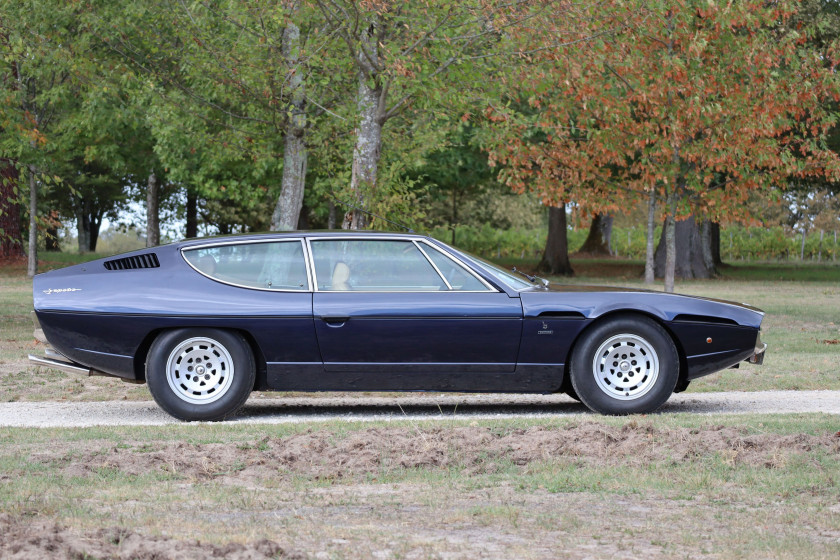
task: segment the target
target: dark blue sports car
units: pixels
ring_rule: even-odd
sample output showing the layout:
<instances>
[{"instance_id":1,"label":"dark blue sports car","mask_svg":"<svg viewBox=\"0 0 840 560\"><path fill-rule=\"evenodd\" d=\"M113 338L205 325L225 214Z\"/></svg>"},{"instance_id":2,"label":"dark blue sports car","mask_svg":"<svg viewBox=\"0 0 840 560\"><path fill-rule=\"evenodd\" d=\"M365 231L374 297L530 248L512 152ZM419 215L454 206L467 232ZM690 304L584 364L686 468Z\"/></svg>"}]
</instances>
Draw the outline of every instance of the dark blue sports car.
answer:
<instances>
[{"instance_id":1,"label":"dark blue sports car","mask_svg":"<svg viewBox=\"0 0 840 560\"><path fill-rule=\"evenodd\" d=\"M48 345L46 358L29 356L35 364L90 374L102 374L146 383L158 404L171 415L184 420L219 420L231 416L244 404L252 390L339 391L357 390L569 393L594 411L609 414L645 413L658 409L674 391L683 391L692 379L747 361L761 364L766 346L759 339L762 311L742 304L632 289L551 285L536 278L512 272L422 235L361 232L291 232L191 240L94 261L38 275L34 282L34 309Z\"/></svg>"}]
</instances>

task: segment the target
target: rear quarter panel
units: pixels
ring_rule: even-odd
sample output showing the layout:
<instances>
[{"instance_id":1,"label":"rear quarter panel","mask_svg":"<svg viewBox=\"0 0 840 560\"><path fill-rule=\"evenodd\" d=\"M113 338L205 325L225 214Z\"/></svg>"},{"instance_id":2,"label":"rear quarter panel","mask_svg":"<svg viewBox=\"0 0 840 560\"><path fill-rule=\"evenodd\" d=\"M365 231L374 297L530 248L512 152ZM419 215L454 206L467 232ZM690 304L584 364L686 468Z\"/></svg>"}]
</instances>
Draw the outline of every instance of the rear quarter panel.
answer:
<instances>
[{"instance_id":1,"label":"rear quarter panel","mask_svg":"<svg viewBox=\"0 0 840 560\"><path fill-rule=\"evenodd\" d=\"M175 245L154 249L160 263L160 268L120 270L107 270L104 266L105 259L74 266L36 276L33 289L36 314L50 343L65 356L84 365L121 377L136 378L143 373L143 364L134 364L135 356L156 332L162 329L190 327L207 327L237 329L248 334L258 354L268 362L293 362L320 363L320 357L315 340L312 316L312 294L308 292L269 292L231 286L206 278L188 266Z\"/></svg>"}]
</instances>

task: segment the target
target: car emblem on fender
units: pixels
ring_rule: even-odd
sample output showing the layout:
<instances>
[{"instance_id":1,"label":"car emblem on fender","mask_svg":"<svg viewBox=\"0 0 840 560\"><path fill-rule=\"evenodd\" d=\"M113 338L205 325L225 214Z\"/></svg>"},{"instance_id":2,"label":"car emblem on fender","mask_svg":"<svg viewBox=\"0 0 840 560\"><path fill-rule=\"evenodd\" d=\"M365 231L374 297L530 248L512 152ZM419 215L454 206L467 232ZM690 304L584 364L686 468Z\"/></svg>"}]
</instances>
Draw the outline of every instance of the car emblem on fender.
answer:
<instances>
[{"instance_id":1,"label":"car emblem on fender","mask_svg":"<svg viewBox=\"0 0 840 560\"><path fill-rule=\"evenodd\" d=\"M55 293L61 293L81 291L83 290L79 288L61 288L59 289L51 289L43 290L43 293L47 295Z\"/></svg>"}]
</instances>

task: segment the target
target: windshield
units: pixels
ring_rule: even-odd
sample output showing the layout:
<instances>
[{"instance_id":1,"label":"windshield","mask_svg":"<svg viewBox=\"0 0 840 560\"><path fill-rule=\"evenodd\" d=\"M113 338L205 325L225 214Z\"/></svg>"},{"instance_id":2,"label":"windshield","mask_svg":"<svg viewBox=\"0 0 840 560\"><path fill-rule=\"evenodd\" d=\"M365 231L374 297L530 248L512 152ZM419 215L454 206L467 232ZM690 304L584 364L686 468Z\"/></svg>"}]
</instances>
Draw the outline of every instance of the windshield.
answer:
<instances>
[{"instance_id":1,"label":"windshield","mask_svg":"<svg viewBox=\"0 0 840 560\"><path fill-rule=\"evenodd\" d=\"M497 279L513 289L518 290L535 287L537 285L524 278L491 262L464 251L459 251L465 256L479 264L490 272Z\"/></svg>"}]
</instances>

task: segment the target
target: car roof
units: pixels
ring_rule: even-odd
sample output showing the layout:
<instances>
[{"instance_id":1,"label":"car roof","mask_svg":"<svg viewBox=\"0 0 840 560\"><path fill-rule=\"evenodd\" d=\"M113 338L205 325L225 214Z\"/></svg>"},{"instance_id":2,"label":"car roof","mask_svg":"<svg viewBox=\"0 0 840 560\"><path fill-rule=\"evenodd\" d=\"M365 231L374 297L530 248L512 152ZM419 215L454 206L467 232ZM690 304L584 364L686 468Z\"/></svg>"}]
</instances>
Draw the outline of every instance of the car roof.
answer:
<instances>
[{"instance_id":1,"label":"car roof","mask_svg":"<svg viewBox=\"0 0 840 560\"><path fill-rule=\"evenodd\" d=\"M431 239L427 235L410 232L374 231L365 230L302 230L298 231L286 231L251 233L232 235L203 237L187 239L175 244L178 248L193 246L230 242L265 241L271 239L316 237L321 238L355 238L396 237L418 239Z\"/></svg>"}]
</instances>

